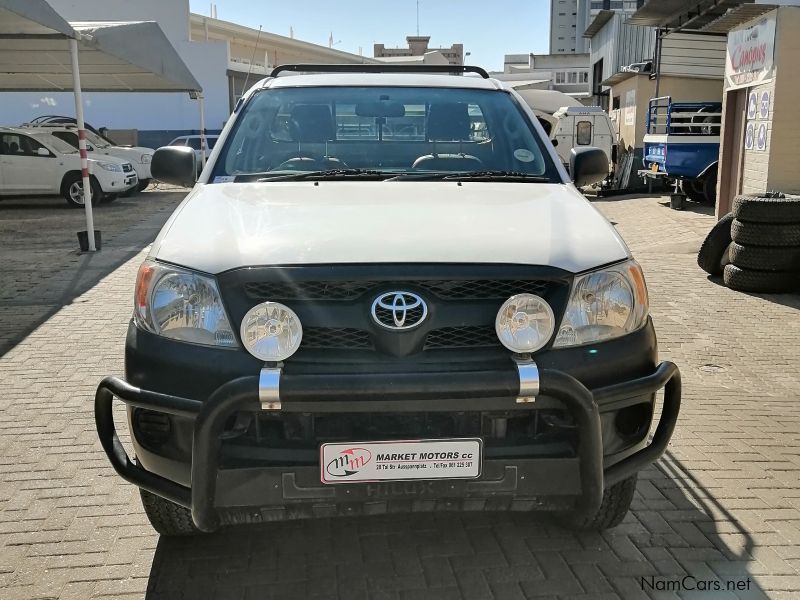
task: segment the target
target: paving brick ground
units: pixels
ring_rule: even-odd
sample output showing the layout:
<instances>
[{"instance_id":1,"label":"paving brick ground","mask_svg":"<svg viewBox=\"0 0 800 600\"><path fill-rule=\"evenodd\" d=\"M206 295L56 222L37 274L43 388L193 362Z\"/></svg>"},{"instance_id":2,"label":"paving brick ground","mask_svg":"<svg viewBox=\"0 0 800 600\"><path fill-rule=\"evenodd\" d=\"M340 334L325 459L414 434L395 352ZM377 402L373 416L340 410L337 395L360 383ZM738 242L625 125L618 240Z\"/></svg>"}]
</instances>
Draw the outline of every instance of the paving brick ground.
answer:
<instances>
[{"instance_id":1,"label":"paving brick ground","mask_svg":"<svg viewBox=\"0 0 800 600\"><path fill-rule=\"evenodd\" d=\"M628 198L596 203L625 236L646 271L662 356L678 363L684 375L684 409L671 447L664 459L641 475L632 512L620 527L603 534L573 534L542 518L503 514L394 516L274 524L247 530L232 530L192 541L159 539L147 524L133 487L120 481L107 464L95 436L91 400L96 383L105 374L122 374L123 337L130 310L132 286L141 251L182 196L174 193L149 193L98 209L98 222L107 241L101 255L74 255L74 231L80 228L80 212L62 208L63 201L0 202L0 598L304 598L447 599L747 597L797 598L800 587L800 297L787 295L758 296L731 292L696 268L694 254L714 218L702 212L672 212L663 198ZM722 586L722 591L662 591L689 575L684 584ZM724 590L728 583L750 587L732 594Z\"/></svg>"}]
</instances>

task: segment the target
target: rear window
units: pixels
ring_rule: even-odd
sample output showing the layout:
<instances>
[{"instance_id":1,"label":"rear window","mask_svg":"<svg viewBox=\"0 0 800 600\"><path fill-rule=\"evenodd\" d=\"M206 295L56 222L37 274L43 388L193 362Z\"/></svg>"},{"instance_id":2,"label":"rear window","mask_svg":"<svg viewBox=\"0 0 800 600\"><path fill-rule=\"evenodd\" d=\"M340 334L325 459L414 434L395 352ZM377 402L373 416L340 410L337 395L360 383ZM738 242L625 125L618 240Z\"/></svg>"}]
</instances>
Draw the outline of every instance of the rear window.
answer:
<instances>
[{"instance_id":1,"label":"rear window","mask_svg":"<svg viewBox=\"0 0 800 600\"><path fill-rule=\"evenodd\" d=\"M214 177L352 168L376 170L394 173L419 172L504 170L560 179L540 137L510 94L500 91L452 88L368 87L299 87L261 90L247 102L214 167Z\"/></svg>"},{"instance_id":2,"label":"rear window","mask_svg":"<svg viewBox=\"0 0 800 600\"><path fill-rule=\"evenodd\" d=\"M592 141L592 123L589 121L579 121L576 126L576 141L577 145L590 145Z\"/></svg>"}]
</instances>

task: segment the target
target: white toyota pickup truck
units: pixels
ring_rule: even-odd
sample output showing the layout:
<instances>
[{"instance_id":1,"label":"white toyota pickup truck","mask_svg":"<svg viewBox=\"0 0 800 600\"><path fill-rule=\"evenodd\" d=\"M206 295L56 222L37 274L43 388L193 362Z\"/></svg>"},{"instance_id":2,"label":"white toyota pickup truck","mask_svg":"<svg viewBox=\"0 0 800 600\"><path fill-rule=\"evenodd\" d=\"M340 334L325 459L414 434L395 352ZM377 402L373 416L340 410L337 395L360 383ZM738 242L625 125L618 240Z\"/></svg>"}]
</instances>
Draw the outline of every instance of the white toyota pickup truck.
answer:
<instances>
[{"instance_id":1,"label":"white toyota pickup truck","mask_svg":"<svg viewBox=\"0 0 800 600\"><path fill-rule=\"evenodd\" d=\"M529 106L477 67L404 67L385 65L293 65L278 68L241 98L196 184L194 150L172 146L157 150L151 163L155 179L194 187L161 231L138 274L126 347L125 379L106 377L96 390L95 409L98 435L110 461L121 477L140 487L145 510L156 530L168 536L213 531L219 526L303 517L445 510L554 510L567 525L585 530L615 527L628 511L639 471L663 454L675 427L680 405L680 374L674 363L659 362L643 273L616 231L575 188L604 179L609 159L599 148L578 148L571 154L570 178ZM126 403L136 460L127 454L117 436L112 407L116 399ZM666 390L657 412L656 391Z\"/></svg>"}]
</instances>

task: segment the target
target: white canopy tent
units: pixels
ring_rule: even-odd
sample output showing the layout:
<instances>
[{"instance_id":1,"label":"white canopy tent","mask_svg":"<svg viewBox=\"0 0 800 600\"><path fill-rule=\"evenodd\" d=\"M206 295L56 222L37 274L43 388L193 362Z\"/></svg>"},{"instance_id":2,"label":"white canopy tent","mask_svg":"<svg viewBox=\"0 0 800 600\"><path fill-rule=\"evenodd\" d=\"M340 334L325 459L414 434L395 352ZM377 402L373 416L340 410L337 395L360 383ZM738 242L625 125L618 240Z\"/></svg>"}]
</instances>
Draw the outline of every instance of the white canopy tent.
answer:
<instances>
[{"instance_id":1,"label":"white canopy tent","mask_svg":"<svg viewBox=\"0 0 800 600\"><path fill-rule=\"evenodd\" d=\"M156 22L132 22L114 23L102 22L68 23L44 0L0 0L0 91L74 91L83 176L83 190L90 252L95 250L94 231L83 113L82 91L168 92L187 91L200 99L201 135L206 131L202 119L202 89Z\"/></svg>"}]
</instances>

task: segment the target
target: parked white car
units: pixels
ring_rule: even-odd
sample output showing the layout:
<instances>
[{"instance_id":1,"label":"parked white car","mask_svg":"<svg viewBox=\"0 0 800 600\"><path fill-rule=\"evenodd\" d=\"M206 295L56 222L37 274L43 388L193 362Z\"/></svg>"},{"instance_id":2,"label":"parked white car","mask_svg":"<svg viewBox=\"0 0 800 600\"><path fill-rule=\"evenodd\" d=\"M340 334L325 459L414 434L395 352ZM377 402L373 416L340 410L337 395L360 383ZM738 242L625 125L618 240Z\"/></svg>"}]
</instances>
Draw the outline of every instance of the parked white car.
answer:
<instances>
[{"instance_id":1,"label":"parked white car","mask_svg":"<svg viewBox=\"0 0 800 600\"><path fill-rule=\"evenodd\" d=\"M198 169L198 174L201 169L201 162L202 158L201 153L201 135L189 135L176 138L167 145L172 146L187 146L192 148L195 152ZM206 135L206 160L208 160L209 156L215 145L219 137L216 135Z\"/></svg>"},{"instance_id":2,"label":"parked white car","mask_svg":"<svg viewBox=\"0 0 800 600\"><path fill-rule=\"evenodd\" d=\"M116 157L132 164L138 178L138 187L132 188L132 192L144 190L150 183L151 178L150 165L154 150L150 148L135 146L121 146L113 145L87 128L86 132L87 140L87 151L91 154L97 154ZM21 127L43 129L77 149L78 145L77 126L69 124L49 124L27 123Z\"/></svg>"},{"instance_id":3,"label":"parked white car","mask_svg":"<svg viewBox=\"0 0 800 600\"><path fill-rule=\"evenodd\" d=\"M84 206L81 172L81 162L78 150L66 142L52 135L49 131L33 128L0 128L0 195L38 195L61 194L71 206ZM90 157L89 166L92 198L94 203L101 200L110 201L138 185L138 178L131 162L112 156L103 156L102 160Z\"/></svg>"}]
</instances>

